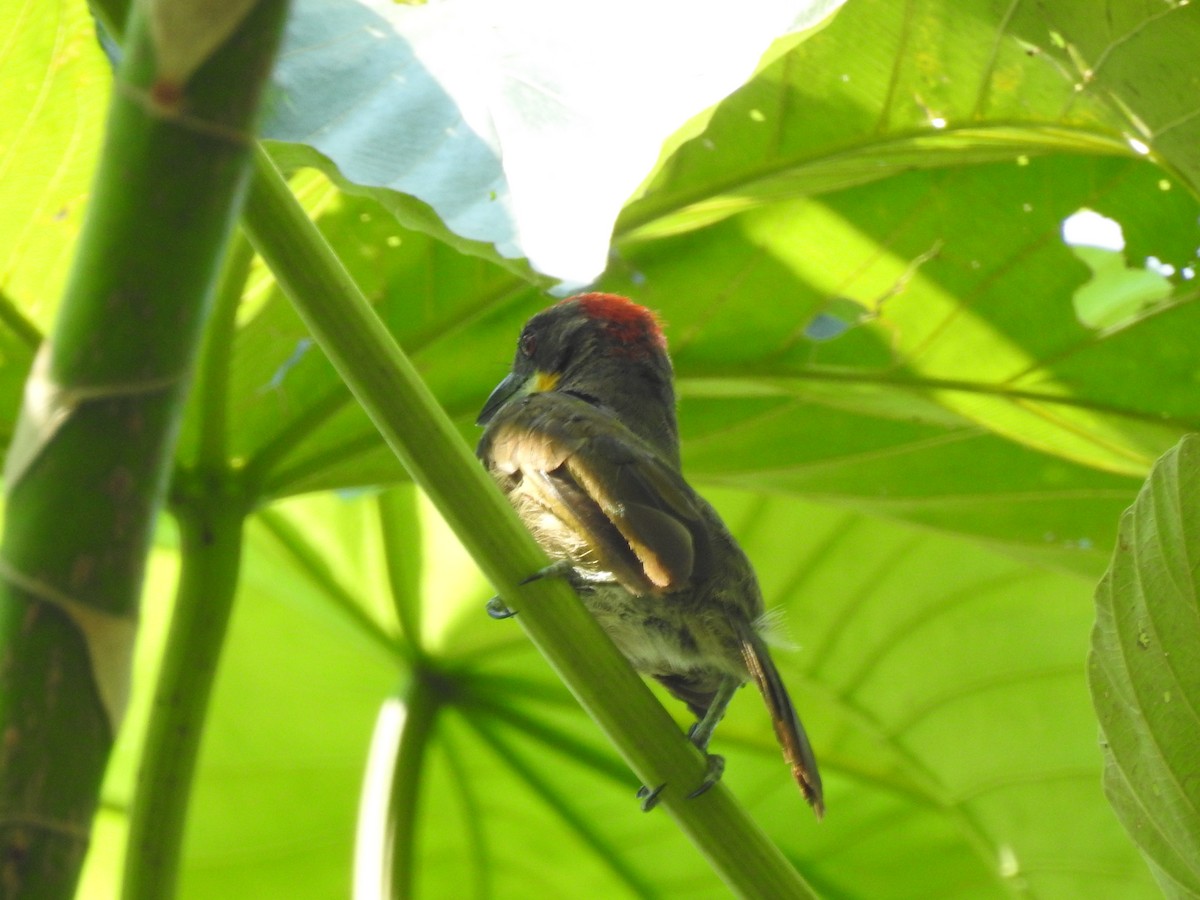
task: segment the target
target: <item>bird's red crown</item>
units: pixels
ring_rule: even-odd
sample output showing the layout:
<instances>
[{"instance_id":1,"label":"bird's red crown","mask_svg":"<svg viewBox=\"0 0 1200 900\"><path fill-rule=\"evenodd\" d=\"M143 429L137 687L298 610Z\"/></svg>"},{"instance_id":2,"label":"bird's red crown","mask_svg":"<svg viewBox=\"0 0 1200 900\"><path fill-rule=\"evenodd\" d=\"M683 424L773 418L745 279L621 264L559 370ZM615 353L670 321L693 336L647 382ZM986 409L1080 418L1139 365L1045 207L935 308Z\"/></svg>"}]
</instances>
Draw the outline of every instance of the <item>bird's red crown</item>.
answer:
<instances>
[{"instance_id":1,"label":"bird's red crown","mask_svg":"<svg viewBox=\"0 0 1200 900\"><path fill-rule=\"evenodd\" d=\"M576 296L564 302L576 301L588 317L602 322L608 334L630 352L643 351L666 351L667 343L658 319L652 311L622 296L603 293L589 293Z\"/></svg>"}]
</instances>

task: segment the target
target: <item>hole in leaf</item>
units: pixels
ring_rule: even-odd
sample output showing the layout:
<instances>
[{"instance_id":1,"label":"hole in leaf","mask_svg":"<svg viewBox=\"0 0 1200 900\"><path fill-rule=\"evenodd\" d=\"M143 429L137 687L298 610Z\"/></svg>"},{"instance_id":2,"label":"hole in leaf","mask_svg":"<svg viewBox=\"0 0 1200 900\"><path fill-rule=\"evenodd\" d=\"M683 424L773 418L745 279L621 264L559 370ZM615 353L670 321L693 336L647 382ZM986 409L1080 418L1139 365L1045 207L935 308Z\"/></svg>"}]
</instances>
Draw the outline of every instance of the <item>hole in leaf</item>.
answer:
<instances>
[{"instance_id":1,"label":"hole in leaf","mask_svg":"<svg viewBox=\"0 0 1200 900\"><path fill-rule=\"evenodd\" d=\"M1072 298L1076 317L1086 327L1096 329L1113 327L1124 323L1171 296L1174 288L1166 276L1175 272L1175 268L1152 257L1147 260L1146 268L1131 268L1126 264L1124 236L1120 224L1091 210L1082 209L1062 221L1062 238L1071 250L1091 271L1092 278L1076 290Z\"/></svg>"},{"instance_id":2,"label":"hole in leaf","mask_svg":"<svg viewBox=\"0 0 1200 900\"><path fill-rule=\"evenodd\" d=\"M845 297L838 297L832 299L808 321L804 329L804 335L810 340L818 342L836 339L871 315L870 310L861 303Z\"/></svg>"}]
</instances>

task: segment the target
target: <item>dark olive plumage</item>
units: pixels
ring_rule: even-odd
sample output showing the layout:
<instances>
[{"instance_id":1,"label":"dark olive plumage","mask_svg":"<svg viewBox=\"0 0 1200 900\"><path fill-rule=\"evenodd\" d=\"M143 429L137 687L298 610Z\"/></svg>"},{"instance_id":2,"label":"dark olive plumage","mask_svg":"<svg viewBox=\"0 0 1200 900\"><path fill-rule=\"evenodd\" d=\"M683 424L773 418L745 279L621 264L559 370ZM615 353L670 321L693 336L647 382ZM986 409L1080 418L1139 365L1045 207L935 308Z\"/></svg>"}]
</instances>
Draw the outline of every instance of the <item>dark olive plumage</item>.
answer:
<instances>
[{"instance_id":1,"label":"dark olive plumage","mask_svg":"<svg viewBox=\"0 0 1200 900\"><path fill-rule=\"evenodd\" d=\"M764 697L785 757L800 787L819 816L823 811L822 786L809 742L759 630L764 607L753 568L715 510L686 483L680 469L672 368L660 327L650 311L621 297L588 293L557 304L530 319L521 334L512 371L489 397L478 419L486 427L477 453L549 556L572 564L570 580L591 612L638 671L656 677L701 720L692 737L703 750L736 686L754 680Z\"/></svg>"}]
</instances>

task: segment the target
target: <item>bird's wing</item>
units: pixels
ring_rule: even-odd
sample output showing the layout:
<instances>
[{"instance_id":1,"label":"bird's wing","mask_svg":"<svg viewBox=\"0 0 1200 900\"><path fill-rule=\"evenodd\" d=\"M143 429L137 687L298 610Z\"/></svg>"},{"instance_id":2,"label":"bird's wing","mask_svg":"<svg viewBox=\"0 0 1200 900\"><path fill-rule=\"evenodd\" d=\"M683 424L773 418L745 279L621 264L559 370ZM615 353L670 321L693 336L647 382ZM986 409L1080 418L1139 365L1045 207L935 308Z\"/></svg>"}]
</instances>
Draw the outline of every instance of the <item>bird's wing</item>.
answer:
<instances>
[{"instance_id":1,"label":"bird's wing","mask_svg":"<svg viewBox=\"0 0 1200 900\"><path fill-rule=\"evenodd\" d=\"M489 426L480 445L479 455L503 473L522 477L523 491L583 538L595 559L575 561L609 572L634 594L663 593L682 588L705 559L697 553L704 538L695 494L679 473L612 415L572 395L555 392L536 393L506 406Z\"/></svg>"}]
</instances>

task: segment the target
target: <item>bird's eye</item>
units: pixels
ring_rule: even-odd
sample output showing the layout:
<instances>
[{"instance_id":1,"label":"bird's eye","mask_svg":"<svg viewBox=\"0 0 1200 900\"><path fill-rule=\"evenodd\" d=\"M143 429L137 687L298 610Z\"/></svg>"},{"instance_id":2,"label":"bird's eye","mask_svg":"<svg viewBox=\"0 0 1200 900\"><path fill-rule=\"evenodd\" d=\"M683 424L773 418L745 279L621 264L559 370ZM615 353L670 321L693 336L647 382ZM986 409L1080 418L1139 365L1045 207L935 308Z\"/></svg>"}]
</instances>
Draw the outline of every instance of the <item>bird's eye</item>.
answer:
<instances>
[{"instance_id":1,"label":"bird's eye","mask_svg":"<svg viewBox=\"0 0 1200 900\"><path fill-rule=\"evenodd\" d=\"M537 346L537 339L535 333L527 330L520 335L519 344L519 351L525 358L532 358L536 352Z\"/></svg>"}]
</instances>

